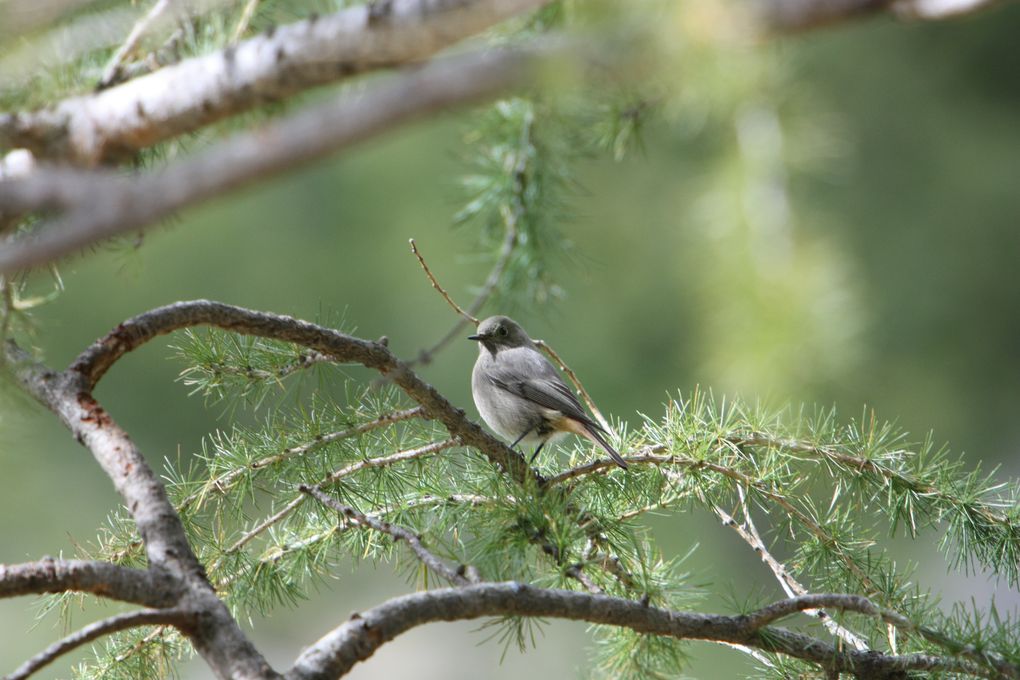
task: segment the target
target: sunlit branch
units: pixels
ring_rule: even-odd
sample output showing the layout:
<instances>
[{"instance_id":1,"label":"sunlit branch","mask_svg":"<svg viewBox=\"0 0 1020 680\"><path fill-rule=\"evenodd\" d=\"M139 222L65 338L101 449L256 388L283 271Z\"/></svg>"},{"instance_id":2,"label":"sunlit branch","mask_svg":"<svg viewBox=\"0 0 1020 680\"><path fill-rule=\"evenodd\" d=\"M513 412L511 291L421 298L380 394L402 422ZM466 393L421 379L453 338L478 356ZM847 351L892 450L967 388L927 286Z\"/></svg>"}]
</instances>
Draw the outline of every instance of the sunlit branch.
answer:
<instances>
[{"instance_id":1,"label":"sunlit branch","mask_svg":"<svg viewBox=\"0 0 1020 680\"><path fill-rule=\"evenodd\" d=\"M29 148L41 158L56 158L90 166L129 156L142 149L273 101L279 101L313 87L335 82L360 73L425 60L440 50L504 20L544 4L548 0L393 0L352 6L329 16L316 16L277 28L207 55L198 56L94 94L68 99L40 111L0 114L0 146Z\"/></svg>"},{"instance_id":2,"label":"sunlit branch","mask_svg":"<svg viewBox=\"0 0 1020 680\"><path fill-rule=\"evenodd\" d=\"M369 85L355 97L347 93L329 102L309 106L293 115L269 123L257 130L238 133L170 165L129 177L107 171L40 168L27 177L0 182L0 202L6 213L20 214L39 209L61 210L61 217L36 227L33 232L0 248L0 274L45 263L112 236L138 230L180 210L310 162L405 124L455 107L481 102L530 82L544 58L558 49L551 42L529 48L470 52L440 60Z\"/></svg>"}]
</instances>

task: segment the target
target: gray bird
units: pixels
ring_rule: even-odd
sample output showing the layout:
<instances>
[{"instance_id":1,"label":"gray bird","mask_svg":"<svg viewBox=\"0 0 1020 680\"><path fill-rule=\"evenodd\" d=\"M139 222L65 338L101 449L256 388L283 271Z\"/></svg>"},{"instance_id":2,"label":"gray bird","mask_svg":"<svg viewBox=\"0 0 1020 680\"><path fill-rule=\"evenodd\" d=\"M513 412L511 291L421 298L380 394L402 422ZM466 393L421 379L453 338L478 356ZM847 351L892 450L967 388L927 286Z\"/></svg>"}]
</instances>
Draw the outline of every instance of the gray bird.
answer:
<instances>
[{"instance_id":1,"label":"gray bird","mask_svg":"<svg viewBox=\"0 0 1020 680\"><path fill-rule=\"evenodd\" d=\"M578 434L590 440L606 451L621 469L628 467L622 457L605 439L605 430L587 415L572 391L522 328L509 317L493 316L479 323L477 334L468 338L479 342L479 355L472 372L472 393L475 404L484 421L496 432L514 443L539 444L530 461L535 459L546 442L568 433Z\"/></svg>"}]
</instances>

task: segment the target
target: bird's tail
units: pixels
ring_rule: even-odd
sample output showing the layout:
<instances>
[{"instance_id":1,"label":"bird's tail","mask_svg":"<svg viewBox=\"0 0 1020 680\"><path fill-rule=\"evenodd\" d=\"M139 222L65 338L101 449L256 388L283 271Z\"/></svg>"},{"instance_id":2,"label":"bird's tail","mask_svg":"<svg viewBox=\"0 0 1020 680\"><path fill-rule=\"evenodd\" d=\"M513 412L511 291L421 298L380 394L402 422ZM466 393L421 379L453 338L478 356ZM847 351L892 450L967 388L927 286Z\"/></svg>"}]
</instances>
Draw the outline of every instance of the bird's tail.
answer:
<instances>
[{"instance_id":1,"label":"bird's tail","mask_svg":"<svg viewBox=\"0 0 1020 680\"><path fill-rule=\"evenodd\" d=\"M588 425L584 428L586 436L600 446L605 452L609 454L615 463L622 469L628 469L628 465L621 456L606 440L599 428Z\"/></svg>"}]
</instances>

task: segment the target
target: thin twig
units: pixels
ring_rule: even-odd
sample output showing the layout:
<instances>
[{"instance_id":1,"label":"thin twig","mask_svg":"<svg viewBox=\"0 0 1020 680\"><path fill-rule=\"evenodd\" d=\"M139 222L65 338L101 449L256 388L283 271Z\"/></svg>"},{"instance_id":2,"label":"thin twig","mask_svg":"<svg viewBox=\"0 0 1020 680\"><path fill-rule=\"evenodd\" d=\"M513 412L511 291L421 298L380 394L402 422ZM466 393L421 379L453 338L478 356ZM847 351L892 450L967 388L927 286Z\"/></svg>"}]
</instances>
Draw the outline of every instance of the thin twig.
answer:
<instances>
[{"instance_id":1,"label":"thin twig","mask_svg":"<svg viewBox=\"0 0 1020 680\"><path fill-rule=\"evenodd\" d=\"M23 680L51 663L61 656L68 653L81 646L108 634L132 628L156 624L179 624L193 619L196 615L180 609L147 609L113 616L91 624L64 638L28 660L12 673L6 676L4 680Z\"/></svg>"},{"instance_id":2,"label":"thin twig","mask_svg":"<svg viewBox=\"0 0 1020 680\"><path fill-rule=\"evenodd\" d=\"M141 38L170 6L174 0L157 0L149 12L136 23L125 41L113 55L105 68L99 83L99 89L109 87L120 75L122 62L136 47Z\"/></svg>"},{"instance_id":3,"label":"thin twig","mask_svg":"<svg viewBox=\"0 0 1020 680\"><path fill-rule=\"evenodd\" d=\"M745 519L744 523L739 523L728 513L715 503L710 506L725 526L732 528L759 556L772 572L786 594L791 597L809 594L808 590L793 577L784 565L767 550L750 518L742 489L739 491ZM828 613L821 609L813 610L804 610L804 613L818 618L829 631L858 650L868 650L867 642L856 634L837 623Z\"/></svg>"},{"instance_id":4,"label":"thin twig","mask_svg":"<svg viewBox=\"0 0 1020 680\"><path fill-rule=\"evenodd\" d=\"M477 326L481 321L470 314L458 305L450 296L444 288L440 285L421 254L413 238L409 240L411 249L432 285L457 314L467 321Z\"/></svg>"},{"instance_id":5,"label":"thin twig","mask_svg":"<svg viewBox=\"0 0 1020 680\"><path fill-rule=\"evenodd\" d=\"M430 347L421 351L415 360L407 363L412 366L422 364L427 365L439 351L459 336L470 323L477 325L479 321L475 316L489 299L500 281L518 241L518 235L514 222L505 220L506 234L498 257L484 284L482 289L468 307L466 313L443 337ZM449 303L450 299L438 285L434 277L424 262L424 258L416 249L412 239L412 249L433 285ZM455 310L460 308L455 305Z\"/></svg>"},{"instance_id":6,"label":"thin twig","mask_svg":"<svg viewBox=\"0 0 1020 680\"><path fill-rule=\"evenodd\" d=\"M642 450L641 454L623 458L626 463L638 465L673 466L694 470L703 469L715 472L757 492L770 499L820 540L825 545L832 546L837 554L847 567L862 584L872 592L882 592L852 556L843 551L836 540L816 522L789 501L784 494L761 482L737 470L705 460L671 455L659 456L654 453L667 450L666 445L656 445ZM550 487L570 480L604 471L616 465L610 460L600 459L567 470L546 480L545 486Z\"/></svg>"},{"instance_id":7,"label":"thin twig","mask_svg":"<svg viewBox=\"0 0 1020 680\"><path fill-rule=\"evenodd\" d=\"M197 490L185 497L177 506L179 512L184 511L195 501L212 491L224 493L237 478L250 471L260 470L293 457L307 454L334 442L353 437L395 423L422 416L424 412L421 406L412 408L384 414L373 420L345 430L316 436L313 440L306 443L286 448L279 453L259 459L206 482Z\"/></svg>"},{"instance_id":8,"label":"thin twig","mask_svg":"<svg viewBox=\"0 0 1020 680\"><path fill-rule=\"evenodd\" d=\"M425 566L451 583L460 586L470 585L481 581L475 569L462 565L456 568L451 566L426 548L422 543L418 535L404 528L376 519L349 506L342 504L322 491L320 486L301 485L299 489L304 493L310 495L324 505L336 511L348 520L355 523L389 535L395 540L405 542Z\"/></svg>"},{"instance_id":9,"label":"thin twig","mask_svg":"<svg viewBox=\"0 0 1020 680\"><path fill-rule=\"evenodd\" d=\"M316 485L325 486L334 484L341 479L364 469L385 467L396 463L432 455L460 443L456 437L423 446L399 452L386 456L367 458L334 471ZM244 534L224 552L224 556L234 553L267 529L282 520L297 508L307 496L298 495L288 502L284 507ZM219 566L222 557L210 566L210 571Z\"/></svg>"},{"instance_id":10,"label":"thin twig","mask_svg":"<svg viewBox=\"0 0 1020 680\"><path fill-rule=\"evenodd\" d=\"M232 36L232 42L235 43L240 40L246 31L254 14L259 0L248 0Z\"/></svg>"}]
</instances>

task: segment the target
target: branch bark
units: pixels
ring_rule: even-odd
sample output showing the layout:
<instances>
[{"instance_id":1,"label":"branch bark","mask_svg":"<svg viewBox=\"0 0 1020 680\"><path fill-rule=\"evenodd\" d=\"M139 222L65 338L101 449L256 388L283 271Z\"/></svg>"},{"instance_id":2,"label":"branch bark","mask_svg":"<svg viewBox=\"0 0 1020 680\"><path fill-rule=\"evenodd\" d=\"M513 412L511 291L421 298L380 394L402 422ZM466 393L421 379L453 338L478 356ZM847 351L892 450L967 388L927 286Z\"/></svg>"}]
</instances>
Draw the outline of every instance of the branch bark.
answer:
<instances>
[{"instance_id":1,"label":"branch bark","mask_svg":"<svg viewBox=\"0 0 1020 680\"><path fill-rule=\"evenodd\" d=\"M212 326L245 335L252 335L290 342L330 355L337 361L358 363L387 377L423 408L426 416L439 421L464 445L476 448L520 483L540 483L545 479L528 466L524 457L468 419L463 410L456 407L434 388L422 380L382 343L362 339L291 317L260 312L206 300L176 303L155 309L129 319L95 342L73 361L68 371L81 375L85 385L91 389L112 365L126 353L157 337L179 329L200 326Z\"/></svg>"},{"instance_id":2,"label":"branch bark","mask_svg":"<svg viewBox=\"0 0 1020 680\"><path fill-rule=\"evenodd\" d=\"M534 587L511 582L489 583L417 593L396 598L366 612L352 616L350 620L331 631L302 653L285 677L289 680L323 680L341 677L391 639L415 627L435 621L469 620L487 616L521 616L560 618L629 628L637 632L676 638L721 641L787 655L817 663L828 669L874 680L902 677L903 672L913 670L973 670L969 662L921 654L896 656L872 652L844 651L830 644L793 631L764 625L777 616L807 608L826 606L875 615L877 608L865 598L843 595L816 595L782 601L746 616L733 616L664 610L638 602L603 595Z\"/></svg>"},{"instance_id":3,"label":"branch bark","mask_svg":"<svg viewBox=\"0 0 1020 680\"><path fill-rule=\"evenodd\" d=\"M70 635L30 659L8 676L4 680L23 680L51 663L61 656L70 652L79 647L106 635L131 628L157 624L173 624L184 629L195 624L196 618L192 612L175 609L149 609L118 615L93 623Z\"/></svg>"},{"instance_id":4,"label":"branch bark","mask_svg":"<svg viewBox=\"0 0 1020 680\"><path fill-rule=\"evenodd\" d=\"M549 0L393 0L358 5L326 17L316 17L281 27L206 56L192 58L112 88L87 96L67 99L52 108L29 113L0 114L0 146L29 148L40 158L57 158L88 166L124 158L160 142L196 130L224 118L314 87L372 70L423 60L448 46L512 16L543 5Z\"/></svg>"},{"instance_id":5,"label":"branch bark","mask_svg":"<svg viewBox=\"0 0 1020 680\"><path fill-rule=\"evenodd\" d=\"M98 241L147 226L175 212L338 151L404 124L451 107L482 101L526 83L547 50L507 50L462 54L400 75L367 89L356 98L345 96L272 123L256 131L241 133L162 169L127 178L112 172L41 168L29 176L0 183L0 202L7 216L43 209L57 209L65 213L52 223L39 226L33 234L0 248L0 273L8 273L50 261Z\"/></svg>"},{"instance_id":6,"label":"branch bark","mask_svg":"<svg viewBox=\"0 0 1020 680\"><path fill-rule=\"evenodd\" d=\"M181 594L175 605L202 614L202 624L184 632L217 676L224 678L273 678L278 677L248 639L206 579L204 570L192 550L179 517L168 500L165 489L127 433L120 428L92 396L93 382L89 382L87 376L73 368L57 373L36 362L11 340L5 346L5 358L16 379L31 396L55 413L76 439L91 452L123 499L144 542L151 577L166 580L165 588L177 588Z\"/></svg>"},{"instance_id":7,"label":"branch bark","mask_svg":"<svg viewBox=\"0 0 1020 680\"><path fill-rule=\"evenodd\" d=\"M116 600L154 607L169 606L180 596L180 588L174 583L148 572L99 561L53 559L48 557L38 561L16 564L0 564L0 599L31 594L67 592L87 592Z\"/></svg>"}]
</instances>

